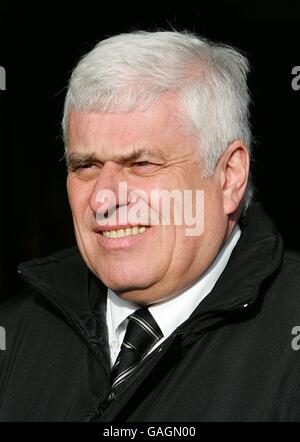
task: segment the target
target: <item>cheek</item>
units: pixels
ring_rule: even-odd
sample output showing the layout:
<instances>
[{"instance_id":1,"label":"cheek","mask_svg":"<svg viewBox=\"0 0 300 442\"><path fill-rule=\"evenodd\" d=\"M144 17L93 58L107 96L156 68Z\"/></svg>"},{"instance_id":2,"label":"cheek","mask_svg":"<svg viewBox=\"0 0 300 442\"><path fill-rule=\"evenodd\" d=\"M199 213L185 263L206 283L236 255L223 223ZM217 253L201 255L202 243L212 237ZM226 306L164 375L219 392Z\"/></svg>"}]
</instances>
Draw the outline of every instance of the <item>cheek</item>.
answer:
<instances>
[{"instance_id":1,"label":"cheek","mask_svg":"<svg viewBox=\"0 0 300 442\"><path fill-rule=\"evenodd\" d=\"M202 238L199 236L192 237L186 235L184 226L178 226L175 230L174 228L175 234L173 237L169 236L168 239L164 257L168 263L168 272L173 278L184 277L185 274L189 272L198 256L201 249L202 243ZM160 255L162 260L162 248L160 248Z\"/></svg>"},{"instance_id":2,"label":"cheek","mask_svg":"<svg viewBox=\"0 0 300 442\"><path fill-rule=\"evenodd\" d=\"M82 218L86 210L89 206L89 203L91 192L88 185L85 185L74 182L72 179L68 179L67 184L67 189L70 206L72 211L73 217L77 219Z\"/></svg>"},{"instance_id":3,"label":"cheek","mask_svg":"<svg viewBox=\"0 0 300 442\"><path fill-rule=\"evenodd\" d=\"M177 226L176 231L176 239L174 242L174 248L176 252L182 256L184 255L188 256L194 254L197 249L198 251L200 245L202 241L202 234L198 235L196 231L191 234L187 234L190 232L191 226L185 225Z\"/></svg>"}]
</instances>

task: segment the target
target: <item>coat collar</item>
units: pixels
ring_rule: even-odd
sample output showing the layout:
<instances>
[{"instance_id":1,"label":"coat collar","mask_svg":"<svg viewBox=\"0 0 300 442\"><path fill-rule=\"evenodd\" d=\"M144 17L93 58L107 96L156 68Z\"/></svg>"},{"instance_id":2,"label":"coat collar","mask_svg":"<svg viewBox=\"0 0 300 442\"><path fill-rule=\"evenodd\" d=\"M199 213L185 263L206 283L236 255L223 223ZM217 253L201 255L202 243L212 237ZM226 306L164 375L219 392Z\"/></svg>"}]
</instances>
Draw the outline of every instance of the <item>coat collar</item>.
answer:
<instances>
[{"instance_id":1,"label":"coat collar","mask_svg":"<svg viewBox=\"0 0 300 442\"><path fill-rule=\"evenodd\" d=\"M283 240L272 221L263 209L260 203L255 203L239 223L242 231L241 237L232 253L225 269L210 293L198 306L188 320L183 323L176 332L177 335L190 336L191 343L194 339L190 334L198 334L208 327L212 327L223 321L228 321L229 316L233 317L248 312L250 308L257 305L256 301L262 301L264 286L280 267L283 253Z\"/></svg>"},{"instance_id":2,"label":"coat collar","mask_svg":"<svg viewBox=\"0 0 300 442\"><path fill-rule=\"evenodd\" d=\"M107 289L87 268L77 248L72 248L42 259L35 259L21 264L18 268L19 275L37 290L36 297L42 296L62 313L67 321L78 334L79 336L92 351L96 357L100 360L109 380L110 374L110 360L108 344L106 320L106 299Z\"/></svg>"},{"instance_id":3,"label":"coat collar","mask_svg":"<svg viewBox=\"0 0 300 442\"><path fill-rule=\"evenodd\" d=\"M99 292L99 296L106 297L106 287L98 280L92 277L81 256L77 248L75 247L57 253L42 259L35 259L21 264L18 268L19 274L50 301L62 310L80 318L92 313L93 307L97 300L95 298L95 288L97 285Z\"/></svg>"},{"instance_id":4,"label":"coat collar","mask_svg":"<svg viewBox=\"0 0 300 442\"><path fill-rule=\"evenodd\" d=\"M242 234L234 250L224 271L215 286L203 309L209 308L212 303L217 310L229 310L241 307L248 303L254 302L259 293L259 288L265 280L277 270L281 263L283 252L283 242L281 236L268 216L264 211L260 204L256 202L241 223Z\"/></svg>"}]
</instances>

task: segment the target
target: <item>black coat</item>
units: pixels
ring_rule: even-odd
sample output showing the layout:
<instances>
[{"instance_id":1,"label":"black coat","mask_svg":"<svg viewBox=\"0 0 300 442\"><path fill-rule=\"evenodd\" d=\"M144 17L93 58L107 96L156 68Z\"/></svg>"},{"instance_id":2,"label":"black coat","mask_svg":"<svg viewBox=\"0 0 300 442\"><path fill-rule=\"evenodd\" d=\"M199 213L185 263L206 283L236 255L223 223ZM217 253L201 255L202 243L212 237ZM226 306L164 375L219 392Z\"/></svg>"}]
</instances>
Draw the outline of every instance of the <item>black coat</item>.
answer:
<instances>
[{"instance_id":1,"label":"black coat","mask_svg":"<svg viewBox=\"0 0 300 442\"><path fill-rule=\"evenodd\" d=\"M152 421L287 421L300 420L300 352L292 348L292 329L300 324L300 257L295 253L284 251L281 237L260 207L256 206L242 227L242 234L225 270L212 291L200 304L188 320L184 323L157 349L145 361L119 398L110 403L106 400L110 385L110 371L105 320L106 287L89 272L76 249L61 252L45 259L37 259L20 266L19 271L31 286L24 292L9 298L0 305L0 325L6 328L6 350L0 351L0 421Z\"/></svg>"}]
</instances>

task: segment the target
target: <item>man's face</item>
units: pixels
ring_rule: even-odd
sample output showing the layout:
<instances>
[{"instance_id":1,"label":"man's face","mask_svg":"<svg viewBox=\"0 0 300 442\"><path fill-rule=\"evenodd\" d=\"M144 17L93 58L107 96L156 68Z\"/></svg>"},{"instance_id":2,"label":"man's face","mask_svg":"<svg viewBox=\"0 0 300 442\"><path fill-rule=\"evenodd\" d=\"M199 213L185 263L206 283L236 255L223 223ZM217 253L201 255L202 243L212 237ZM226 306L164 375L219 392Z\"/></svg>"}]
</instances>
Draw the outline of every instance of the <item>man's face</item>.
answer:
<instances>
[{"instance_id":1,"label":"man's face","mask_svg":"<svg viewBox=\"0 0 300 442\"><path fill-rule=\"evenodd\" d=\"M213 178L206 179L202 178L202 166L199 154L199 140L187 134L174 110L179 108L175 97L164 97L155 106L143 111L137 110L127 113L102 113L74 112L70 114L68 137L68 156L70 163L67 184L69 199L73 215L76 237L79 249L90 270L108 286L123 298L147 305L164 300L175 295L192 284L209 266L218 252L225 238L227 226L223 209L220 176L216 173ZM171 225L152 224L150 219L144 223L145 228L129 230L130 226L138 224L141 228L141 222L121 224L117 217L114 225L104 226L97 220L96 216L118 215L122 210L132 208L134 204L130 198L119 199L119 182L126 183L128 194L136 189L144 190L142 200L147 202L147 207L156 213L161 221L164 215L159 207L151 203L151 190L162 190L187 189L193 191L193 204L195 204L195 193L196 189L204 191L204 230L200 235L186 236L186 225L175 225L171 218ZM116 199L100 199L106 189L115 193ZM124 229L120 235L110 231Z\"/></svg>"}]
</instances>

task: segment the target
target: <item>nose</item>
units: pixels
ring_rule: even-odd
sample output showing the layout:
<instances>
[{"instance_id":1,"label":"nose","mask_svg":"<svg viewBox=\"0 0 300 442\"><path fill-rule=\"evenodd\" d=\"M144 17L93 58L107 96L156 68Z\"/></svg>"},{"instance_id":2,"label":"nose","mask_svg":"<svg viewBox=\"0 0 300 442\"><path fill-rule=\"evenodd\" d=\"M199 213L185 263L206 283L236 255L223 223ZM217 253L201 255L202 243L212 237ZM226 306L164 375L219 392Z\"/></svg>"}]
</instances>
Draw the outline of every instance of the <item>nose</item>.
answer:
<instances>
[{"instance_id":1,"label":"nose","mask_svg":"<svg viewBox=\"0 0 300 442\"><path fill-rule=\"evenodd\" d=\"M119 183L126 182L125 178L122 172L122 165L109 161L103 165L93 188L89 201L89 205L95 217L98 221L102 218L106 218L115 211L117 210L120 205L127 205L127 195L119 195Z\"/></svg>"}]
</instances>

